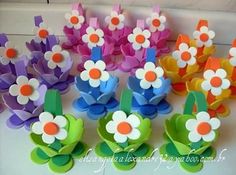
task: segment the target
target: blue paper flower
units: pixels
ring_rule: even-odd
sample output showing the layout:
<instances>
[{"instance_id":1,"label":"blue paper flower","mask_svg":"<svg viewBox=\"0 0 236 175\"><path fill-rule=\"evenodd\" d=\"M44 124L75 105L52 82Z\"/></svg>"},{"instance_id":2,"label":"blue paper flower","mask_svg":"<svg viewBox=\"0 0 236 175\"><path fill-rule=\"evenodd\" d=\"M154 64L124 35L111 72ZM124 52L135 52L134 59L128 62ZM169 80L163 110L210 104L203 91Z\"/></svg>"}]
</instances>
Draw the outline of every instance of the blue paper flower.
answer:
<instances>
[{"instance_id":1,"label":"blue paper flower","mask_svg":"<svg viewBox=\"0 0 236 175\"><path fill-rule=\"evenodd\" d=\"M115 98L115 92L117 88L119 80L117 77L110 76L108 80L109 81L103 82L101 80L101 83L99 87L95 88L90 86L89 81L83 81L80 76L76 77L76 86L80 92L81 97L75 100L73 103L74 108L81 112L85 112L86 111L89 118L95 120L99 119L107 114L107 112L112 112L116 110L119 104L119 103Z\"/></svg>"},{"instance_id":2,"label":"blue paper flower","mask_svg":"<svg viewBox=\"0 0 236 175\"><path fill-rule=\"evenodd\" d=\"M155 88L151 87L147 89L145 89L141 88L140 84L140 80L133 76L128 78L128 86L132 91L133 89L133 97L132 108L134 111L138 111L142 116L152 119L156 117L158 113L159 114L166 114L172 111L172 107L165 99L170 90L170 83L171 83L169 79L165 79L164 77L160 77L161 82L162 82L160 87L159 88Z\"/></svg>"}]
</instances>

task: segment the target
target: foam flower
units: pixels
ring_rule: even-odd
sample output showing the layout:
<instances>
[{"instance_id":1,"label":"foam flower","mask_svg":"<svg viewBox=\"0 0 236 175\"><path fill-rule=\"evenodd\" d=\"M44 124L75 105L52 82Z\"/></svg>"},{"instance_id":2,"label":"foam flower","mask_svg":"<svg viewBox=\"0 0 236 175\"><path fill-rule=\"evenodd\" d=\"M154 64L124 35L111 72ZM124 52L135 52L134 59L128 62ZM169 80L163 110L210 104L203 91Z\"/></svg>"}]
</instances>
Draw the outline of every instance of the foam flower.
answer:
<instances>
[{"instance_id":1,"label":"foam flower","mask_svg":"<svg viewBox=\"0 0 236 175\"><path fill-rule=\"evenodd\" d=\"M166 17L161 15L161 16L157 13L153 13L152 12L151 17L147 18L146 21L147 25L148 25L151 32L162 31L165 29L165 25L164 24L166 21Z\"/></svg>"},{"instance_id":2,"label":"foam flower","mask_svg":"<svg viewBox=\"0 0 236 175\"><path fill-rule=\"evenodd\" d=\"M196 63L196 57L195 57L197 53L197 49L193 47L189 47L186 43L181 43L179 46L179 50L174 51L172 54L172 55L177 61L177 65L181 68L182 68L186 67L187 63L189 65L192 65Z\"/></svg>"},{"instance_id":3,"label":"foam flower","mask_svg":"<svg viewBox=\"0 0 236 175\"><path fill-rule=\"evenodd\" d=\"M83 15L82 17L77 10L72 10L72 12L71 13L67 13L65 14L65 18L67 21L67 27L72 28L74 27L75 29L79 29L81 28L81 24L83 24L85 20Z\"/></svg>"},{"instance_id":4,"label":"foam flower","mask_svg":"<svg viewBox=\"0 0 236 175\"><path fill-rule=\"evenodd\" d=\"M109 74L106 70L105 72L106 64L102 61L100 60L95 63L91 60L89 60L85 62L84 67L87 70L85 70L82 72L81 72L80 76L83 81L89 81L89 84L93 87L97 87L99 86L101 81L105 82L106 81L109 79Z\"/></svg>"},{"instance_id":5,"label":"foam flower","mask_svg":"<svg viewBox=\"0 0 236 175\"><path fill-rule=\"evenodd\" d=\"M226 78L227 74L225 70L223 69L217 69L216 71L210 70L206 70L203 75L204 79L206 79L202 82L201 86L205 91L209 91L210 90L213 95L217 96L221 94L222 93L222 89L226 89L229 88L230 84L230 81L227 79Z\"/></svg>"},{"instance_id":6,"label":"foam flower","mask_svg":"<svg viewBox=\"0 0 236 175\"><path fill-rule=\"evenodd\" d=\"M38 25L40 26L35 26L33 30L33 31L35 35L35 42L39 43L42 42L45 44L46 44L46 38L50 35L54 34L53 33L52 29L47 26L44 22L42 22Z\"/></svg>"},{"instance_id":7,"label":"foam flower","mask_svg":"<svg viewBox=\"0 0 236 175\"><path fill-rule=\"evenodd\" d=\"M130 139L135 140L139 138L141 134L139 130L136 128L138 128L140 124L140 120L139 119L136 115L132 114L127 117L126 113L122 111L116 111L115 113L114 111L112 118L113 120L108 122L106 126L106 129L108 133L114 134L114 140L119 143L123 143L127 141L127 139Z\"/></svg>"},{"instance_id":8,"label":"foam flower","mask_svg":"<svg viewBox=\"0 0 236 175\"><path fill-rule=\"evenodd\" d=\"M115 11L112 11L109 17L108 15L105 19L105 22L108 24L108 28L112 31L116 30L117 29L122 29L124 26L124 20L125 18L123 14L119 14Z\"/></svg>"},{"instance_id":9,"label":"foam flower","mask_svg":"<svg viewBox=\"0 0 236 175\"><path fill-rule=\"evenodd\" d=\"M93 27L89 26L86 30L86 34L82 36L82 38L83 42L87 43L89 48L92 49L94 47L98 46L102 46L104 43L104 32L100 29L94 29Z\"/></svg>"},{"instance_id":10,"label":"foam flower","mask_svg":"<svg viewBox=\"0 0 236 175\"><path fill-rule=\"evenodd\" d=\"M17 102L22 105L23 105L27 104L29 100L33 101L37 101L39 98L39 93L37 90L39 86L39 82L37 79L33 78L29 80L28 79L28 78L24 76L20 76L16 79L16 83L18 84L13 84L9 89L9 91L10 95L15 96L17 96Z\"/></svg>"},{"instance_id":11,"label":"foam flower","mask_svg":"<svg viewBox=\"0 0 236 175\"><path fill-rule=\"evenodd\" d=\"M134 50L140 50L142 48L148 48L150 45L150 40L149 42L150 35L151 37L150 31L146 30L142 30L141 28L137 27L133 29L133 33L128 35L128 40L131 44L132 42L132 46Z\"/></svg>"},{"instance_id":12,"label":"foam flower","mask_svg":"<svg viewBox=\"0 0 236 175\"><path fill-rule=\"evenodd\" d=\"M52 144L55 140L55 138L59 140L64 140L67 136L67 131L62 127L65 127L67 123L67 121L64 116L59 115L54 118L54 117L51 113L47 112L44 112L39 115L39 121L33 124L32 126L32 130L34 133L39 135L42 134L42 139L45 143L50 144Z\"/></svg>"},{"instance_id":13,"label":"foam flower","mask_svg":"<svg viewBox=\"0 0 236 175\"><path fill-rule=\"evenodd\" d=\"M10 63L15 64L15 62L19 60L19 56L20 52L19 51L15 46L14 44L9 41L8 40L5 44L5 47L0 47L0 63L3 63L1 64L6 65Z\"/></svg>"},{"instance_id":14,"label":"foam flower","mask_svg":"<svg viewBox=\"0 0 236 175\"><path fill-rule=\"evenodd\" d=\"M57 66L61 68L65 67L67 62L65 61L68 59L70 59L69 53L67 51L63 50L62 49L60 45L56 45L52 47L52 51L47 51L44 55L46 60L48 60L48 67L51 69L55 69Z\"/></svg>"},{"instance_id":15,"label":"foam flower","mask_svg":"<svg viewBox=\"0 0 236 175\"><path fill-rule=\"evenodd\" d=\"M202 139L207 142L210 142L214 140L216 136L215 132L214 130L218 129L220 126L220 120L217 118L210 118L210 115L206 112L202 112L204 111L197 113L196 118L197 119L191 119L187 120L186 125L187 130L191 131L190 132L188 136L189 140L192 142L197 142L201 140Z\"/></svg>"},{"instance_id":16,"label":"foam flower","mask_svg":"<svg viewBox=\"0 0 236 175\"><path fill-rule=\"evenodd\" d=\"M161 87L162 83L162 80L161 82L160 77L162 77L164 73L163 69L160 67L156 67L154 63L150 62L147 62L144 66L144 68L138 68L135 74L137 78L141 80L140 82L140 86L144 89L147 89L151 87L152 85L154 88L158 88Z\"/></svg>"},{"instance_id":17,"label":"foam flower","mask_svg":"<svg viewBox=\"0 0 236 175\"><path fill-rule=\"evenodd\" d=\"M230 62L232 66L236 66L236 47L232 47L229 51L230 57L231 55L229 62Z\"/></svg>"},{"instance_id":18,"label":"foam flower","mask_svg":"<svg viewBox=\"0 0 236 175\"><path fill-rule=\"evenodd\" d=\"M215 36L215 32L211 30L207 29L209 28L205 26L202 26L198 32L198 30L194 31L193 36L196 40L196 43L198 47L202 47L204 46L208 47L212 46L213 42L212 40Z\"/></svg>"}]
</instances>

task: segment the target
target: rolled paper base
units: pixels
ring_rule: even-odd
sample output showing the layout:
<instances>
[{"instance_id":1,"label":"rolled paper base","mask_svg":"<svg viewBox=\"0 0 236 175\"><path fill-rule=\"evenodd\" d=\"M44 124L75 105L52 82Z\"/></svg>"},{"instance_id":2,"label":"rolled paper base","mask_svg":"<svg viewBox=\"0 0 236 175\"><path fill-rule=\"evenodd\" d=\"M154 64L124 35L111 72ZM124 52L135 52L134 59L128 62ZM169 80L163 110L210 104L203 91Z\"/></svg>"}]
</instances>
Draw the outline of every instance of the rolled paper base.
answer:
<instances>
[{"instance_id":1,"label":"rolled paper base","mask_svg":"<svg viewBox=\"0 0 236 175\"><path fill-rule=\"evenodd\" d=\"M231 96L230 97L235 99L236 97L236 85L232 86L230 86L231 94Z\"/></svg>"},{"instance_id":2,"label":"rolled paper base","mask_svg":"<svg viewBox=\"0 0 236 175\"><path fill-rule=\"evenodd\" d=\"M186 83L184 82L181 82L172 84L171 83L172 87L172 91L176 94L182 96L188 95L187 94L187 90Z\"/></svg>"},{"instance_id":3,"label":"rolled paper base","mask_svg":"<svg viewBox=\"0 0 236 175\"><path fill-rule=\"evenodd\" d=\"M228 108L226 105L222 104L218 107L219 108L213 109L208 108L208 113L209 113L211 117L225 117L229 116L230 112L229 106Z\"/></svg>"}]
</instances>

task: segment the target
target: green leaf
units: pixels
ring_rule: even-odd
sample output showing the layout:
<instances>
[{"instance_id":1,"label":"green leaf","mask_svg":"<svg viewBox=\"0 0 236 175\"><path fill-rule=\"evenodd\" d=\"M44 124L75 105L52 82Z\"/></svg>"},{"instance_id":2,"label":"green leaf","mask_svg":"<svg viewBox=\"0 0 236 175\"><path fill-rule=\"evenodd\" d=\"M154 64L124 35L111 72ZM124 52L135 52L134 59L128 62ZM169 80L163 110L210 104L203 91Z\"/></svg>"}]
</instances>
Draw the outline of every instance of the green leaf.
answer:
<instances>
[{"instance_id":1,"label":"green leaf","mask_svg":"<svg viewBox=\"0 0 236 175\"><path fill-rule=\"evenodd\" d=\"M77 158L78 159L85 156L86 155L88 150L88 146L85 144L81 142L79 142L74 149L72 153L73 157Z\"/></svg>"},{"instance_id":2,"label":"green leaf","mask_svg":"<svg viewBox=\"0 0 236 175\"><path fill-rule=\"evenodd\" d=\"M95 148L95 152L98 156L103 157L112 157L114 153L113 152L106 143L107 142L102 142L98 144L97 144Z\"/></svg>"},{"instance_id":3,"label":"green leaf","mask_svg":"<svg viewBox=\"0 0 236 175\"><path fill-rule=\"evenodd\" d=\"M71 160L71 156L69 155L57 155L51 158L52 162L58 166L62 166L66 164Z\"/></svg>"},{"instance_id":4,"label":"green leaf","mask_svg":"<svg viewBox=\"0 0 236 175\"><path fill-rule=\"evenodd\" d=\"M59 115L63 115L62 105L61 100L61 96L58 90L47 90L45 97L44 107L44 111L46 111L52 113L54 116Z\"/></svg>"},{"instance_id":5,"label":"green leaf","mask_svg":"<svg viewBox=\"0 0 236 175\"><path fill-rule=\"evenodd\" d=\"M187 164L189 163L184 162L180 162L181 167L185 170L192 173L199 172L203 167L203 163L201 162L194 166Z\"/></svg>"},{"instance_id":6,"label":"green leaf","mask_svg":"<svg viewBox=\"0 0 236 175\"><path fill-rule=\"evenodd\" d=\"M77 142L67 145L63 146L59 151L60 154L71 154L71 153L74 149L77 144L79 143Z\"/></svg>"},{"instance_id":7,"label":"green leaf","mask_svg":"<svg viewBox=\"0 0 236 175\"><path fill-rule=\"evenodd\" d=\"M51 144L48 146L51 148L58 151L61 149L62 145L59 140L55 139L55 141Z\"/></svg>"},{"instance_id":8,"label":"green leaf","mask_svg":"<svg viewBox=\"0 0 236 175\"><path fill-rule=\"evenodd\" d=\"M44 164L48 162L50 158L50 157L45 154L41 149L37 147L37 148L34 149L31 153L31 160L36 163L39 164Z\"/></svg>"},{"instance_id":9,"label":"green leaf","mask_svg":"<svg viewBox=\"0 0 236 175\"><path fill-rule=\"evenodd\" d=\"M115 153L113 157L113 164L117 169L122 170L129 170L133 168L136 164L135 158L132 153L126 152L122 152L118 153Z\"/></svg>"},{"instance_id":10,"label":"green leaf","mask_svg":"<svg viewBox=\"0 0 236 175\"><path fill-rule=\"evenodd\" d=\"M200 162L201 159L199 155L195 154L191 154L183 156L183 159L185 163L191 166L195 166L200 163Z\"/></svg>"},{"instance_id":11,"label":"green leaf","mask_svg":"<svg viewBox=\"0 0 236 175\"><path fill-rule=\"evenodd\" d=\"M50 169L54 172L57 173L64 173L68 171L72 168L74 163L73 159L69 159L71 160L66 164L62 166L59 166L52 162L54 161L50 160L48 164Z\"/></svg>"},{"instance_id":12,"label":"green leaf","mask_svg":"<svg viewBox=\"0 0 236 175\"><path fill-rule=\"evenodd\" d=\"M134 156L140 158L145 158L143 159L148 158L152 155L153 151L153 148L149 145L145 143L143 144L134 152L133 153Z\"/></svg>"}]
</instances>

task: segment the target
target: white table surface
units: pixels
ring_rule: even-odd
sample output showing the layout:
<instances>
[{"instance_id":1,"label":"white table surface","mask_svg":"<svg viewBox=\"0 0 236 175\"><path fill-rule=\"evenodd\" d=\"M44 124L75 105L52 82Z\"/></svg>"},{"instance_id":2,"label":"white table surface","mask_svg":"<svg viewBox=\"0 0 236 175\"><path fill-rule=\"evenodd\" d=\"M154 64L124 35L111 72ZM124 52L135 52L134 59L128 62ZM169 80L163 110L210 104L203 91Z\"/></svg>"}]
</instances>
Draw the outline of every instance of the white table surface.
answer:
<instances>
[{"instance_id":1,"label":"white table surface","mask_svg":"<svg viewBox=\"0 0 236 175\"><path fill-rule=\"evenodd\" d=\"M0 175L50 175L55 174L50 171L46 165L40 165L33 163L30 159L30 152L36 146L30 141L29 132L24 129L24 128L16 130L10 129L5 124L10 115L10 113L6 110L0 114ZM118 171L108 161L104 166L102 162L95 161L96 157L93 151L88 156L86 162L80 162L79 160L75 160L75 165L69 172L64 174L71 175L114 175L118 174L125 175L141 175L145 174L154 175L160 174L162 175L166 174L171 175L182 175L189 174L181 169L178 165L178 163L172 162L161 162L158 153L154 154L155 161L143 163L138 163L135 168L127 172ZM235 175L236 169L235 163L236 159L236 126L235 128L236 120L236 104L235 100L228 100L226 103L228 104L231 110L231 115L226 118L221 118L222 126L220 129L220 136L215 146L217 153L216 162L209 162L204 164L204 168L200 172L194 174L201 175L213 174L216 175ZM73 114L77 117L83 117L85 124L85 131L83 141L85 142L93 148L100 139L96 131L96 121L89 120L84 113L78 113L72 108L71 104L76 97L80 97L78 92L73 85L70 91L66 94L62 96L64 111L64 113L69 113ZM182 108L185 98L170 93L168 97L169 102L173 105L174 109L171 114L164 116L160 116L153 120L152 123L153 132L148 142L156 148L158 148L164 143L162 138L164 121L174 113L182 113ZM12 35L8 38L21 47L23 51L27 52L24 46L24 42L29 40L31 36L22 36ZM113 72L112 73L120 77L120 85L117 94L119 98L121 89L126 86L127 73ZM220 45L216 54L219 57L226 55L230 46L224 45ZM221 157L219 154L222 152Z\"/></svg>"}]
</instances>

